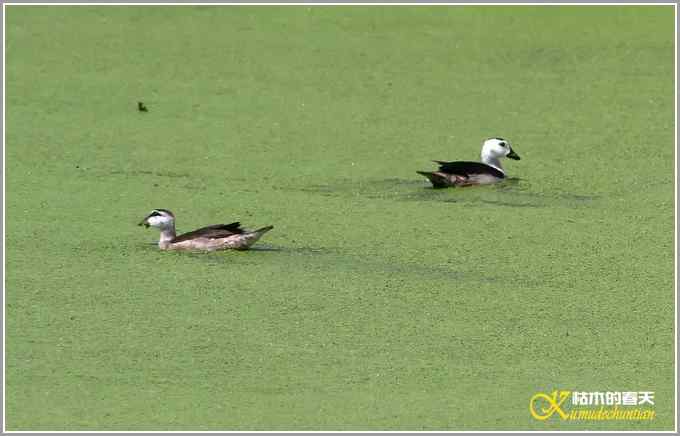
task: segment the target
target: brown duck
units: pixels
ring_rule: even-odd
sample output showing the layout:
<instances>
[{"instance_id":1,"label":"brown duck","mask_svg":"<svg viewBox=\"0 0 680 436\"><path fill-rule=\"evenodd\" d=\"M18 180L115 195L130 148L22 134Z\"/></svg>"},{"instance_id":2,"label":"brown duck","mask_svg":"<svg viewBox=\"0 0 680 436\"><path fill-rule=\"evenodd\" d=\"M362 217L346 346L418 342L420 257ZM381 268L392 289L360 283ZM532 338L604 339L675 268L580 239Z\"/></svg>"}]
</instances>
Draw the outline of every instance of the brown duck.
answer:
<instances>
[{"instance_id":1,"label":"brown duck","mask_svg":"<svg viewBox=\"0 0 680 436\"><path fill-rule=\"evenodd\" d=\"M175 228L175 216L171 211L164 209L155 209L138 224L147 227L154 227L160 229L159 249L167 250L211 251L229 249L246 250L266 233L274 227L268 226L252 231L247 230L241 227L239 222L213 225L205 227L177 236Z\"/></svg>"}]
</instances>

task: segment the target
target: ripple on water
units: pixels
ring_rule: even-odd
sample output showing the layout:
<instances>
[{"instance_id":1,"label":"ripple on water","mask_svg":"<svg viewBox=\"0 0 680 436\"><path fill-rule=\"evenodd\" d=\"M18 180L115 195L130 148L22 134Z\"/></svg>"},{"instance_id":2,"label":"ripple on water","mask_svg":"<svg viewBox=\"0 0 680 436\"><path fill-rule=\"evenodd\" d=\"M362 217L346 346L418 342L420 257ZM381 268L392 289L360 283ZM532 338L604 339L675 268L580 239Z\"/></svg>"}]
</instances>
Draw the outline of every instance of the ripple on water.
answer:
<instances>
[{"instance_id":1,"label":"ripple on water","mask_svg":"<svg viewBox=\"0 0 680 436\"><path fill-rule=\"evenodd\" d=\"M448 203L459 203L469 206L495 206L521 208L579 207L588 205L599 198L599 196L558 192L536 192L528 181L518 178L510 178L502 182L494 185L459 188L440 189L426 188L404 195L402 199L406 201L428 201Z\"/></svg>"}]
</instances>

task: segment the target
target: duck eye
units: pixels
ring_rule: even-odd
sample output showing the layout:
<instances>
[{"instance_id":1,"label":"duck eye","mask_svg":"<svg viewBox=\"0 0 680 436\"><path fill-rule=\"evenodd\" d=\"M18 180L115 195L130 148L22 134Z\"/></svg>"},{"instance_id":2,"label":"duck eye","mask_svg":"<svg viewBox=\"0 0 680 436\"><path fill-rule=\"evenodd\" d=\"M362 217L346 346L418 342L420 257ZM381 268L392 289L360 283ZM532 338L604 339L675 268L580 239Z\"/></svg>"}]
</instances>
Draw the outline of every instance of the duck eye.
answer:
<instances>
[{"instance_id":1,"label":"duck eye","mask_svg":"<svg viewBox=\"0 0 680 436\"><path fill-rule=\"evenodd\" d=\"M150 217L159 216L161 216L161 214L156 211L153 211L150 215Z\"/></svg>"},{"instance_id":2,"label":"duck eye","mask_svg":"<svg viewBox=\"0 0 680 436\"><path fill-rule=\"evenodd\" d=\"M498 144L502 147L505 147L506 145L506 143L505 142L501 142Z\"/></svg>"}]
</instances>

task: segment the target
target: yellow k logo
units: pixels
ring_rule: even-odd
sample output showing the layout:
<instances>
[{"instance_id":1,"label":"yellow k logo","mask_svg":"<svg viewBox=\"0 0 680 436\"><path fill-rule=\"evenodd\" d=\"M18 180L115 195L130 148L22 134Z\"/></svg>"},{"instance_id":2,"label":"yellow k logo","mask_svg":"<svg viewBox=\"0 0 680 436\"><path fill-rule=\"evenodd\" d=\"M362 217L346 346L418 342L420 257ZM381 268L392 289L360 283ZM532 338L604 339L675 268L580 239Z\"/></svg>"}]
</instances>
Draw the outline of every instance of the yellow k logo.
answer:
<instances>
[{"instance_id":1,"label":"yellow k logo","mask_svg":"<svg viewBox=\"0 0 680 436\"><path fill-rule=\"evenodd\" d=\"M556 412L559 414L562 419L567 419L567 414L561 409L561 405L569 398L570 391L560 391L554 390L551 395L540 392L531 397L529 408L532 416L538 420L546 420Z\"/></svg>"}]
</instances>

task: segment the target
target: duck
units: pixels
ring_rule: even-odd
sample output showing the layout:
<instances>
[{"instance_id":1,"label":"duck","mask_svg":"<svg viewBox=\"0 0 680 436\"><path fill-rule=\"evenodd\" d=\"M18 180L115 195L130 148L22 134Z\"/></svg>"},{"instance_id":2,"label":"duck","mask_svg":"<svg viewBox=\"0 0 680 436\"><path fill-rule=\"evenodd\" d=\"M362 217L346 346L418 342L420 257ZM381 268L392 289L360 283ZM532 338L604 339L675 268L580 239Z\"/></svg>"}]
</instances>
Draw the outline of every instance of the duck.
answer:
<instances>
[{"instance_id":1,"label":"duck","mask_svg":"<svg viewBox=\"0 0 680 436\"><path fill-rule=\"evenodd\" d=\"M487 138L483 143L481 153L481 162L467 161L456 161L452 162L438 161L432 161L439 164L439 169L433 172L417 171L417 173L429 179L434 188L440 188L460 186L460 187L498 183L507 177L499 159L506 157L515 160L520 160L520 156L513 150L510 141L499 137Z\"/></svg>"},{"instance_id":2,"label":"duck","mask_svg":"<svg viewBox=\"0 0 680 436\"><path fill-rule=\"evenodd\" d=\"M175 215L168 209L154 209L138 224L141 226L158 228L160 232L160 237L158 245L161 250L213 251L227 249L246 250L257 241L266 233L274 228L270 225L252 231L242 228L240 222L235 222L228 224L218 224L205 227L177 236L175 228Z\"/></svg>"}]
</instances>

